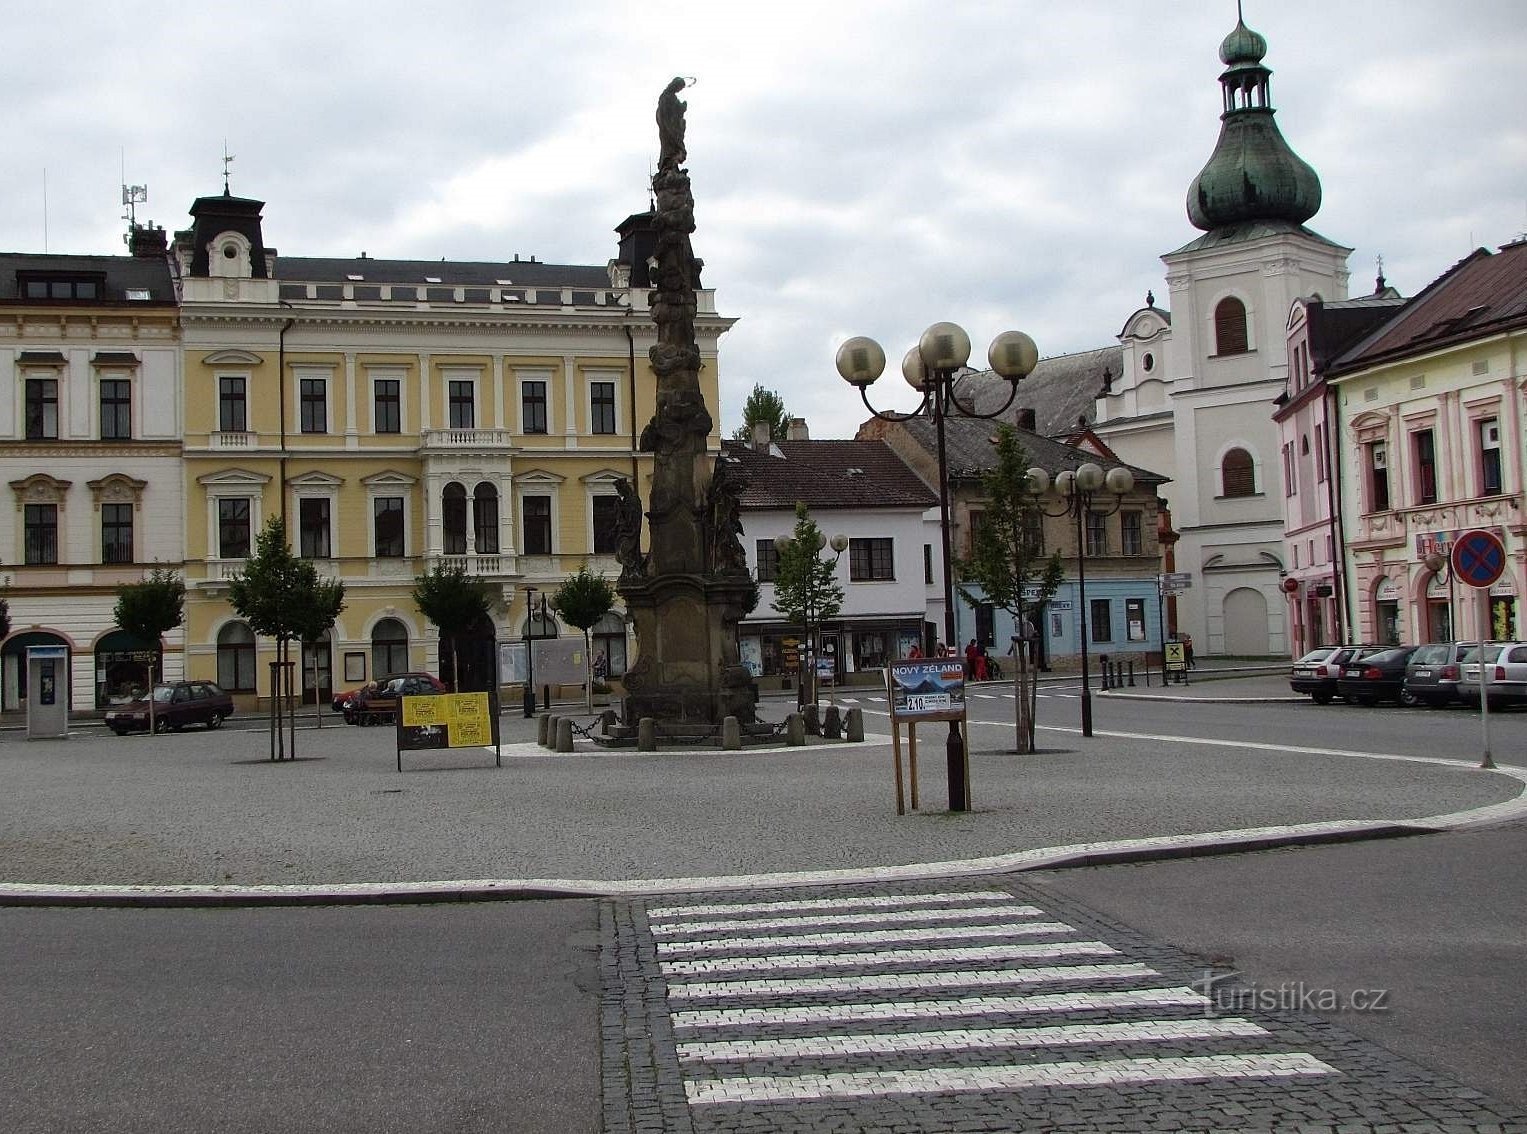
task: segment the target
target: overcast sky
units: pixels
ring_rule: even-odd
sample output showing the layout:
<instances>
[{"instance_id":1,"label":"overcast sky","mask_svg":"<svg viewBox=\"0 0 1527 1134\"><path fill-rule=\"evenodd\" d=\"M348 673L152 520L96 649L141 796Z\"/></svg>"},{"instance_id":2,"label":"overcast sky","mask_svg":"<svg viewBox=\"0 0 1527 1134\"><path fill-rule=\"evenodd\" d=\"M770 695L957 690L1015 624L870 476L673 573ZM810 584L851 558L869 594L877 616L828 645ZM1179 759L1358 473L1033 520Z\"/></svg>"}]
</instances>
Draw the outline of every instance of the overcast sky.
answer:
<instances>
[{"instance_id":1,"label":"overcast sky","mask_svg":"<svg viewBox=\"0 0 1527 1134\"><path fill-rule=\"evenodd\" d=\"M510 260L603 264L615 253L614 224L647 206L657 96L673 75L689 76L688 147L698 226L693 242L722 312L740 320L721 342L722 426L729 433L754 382L779 391L816 437L849 436L866 413L832 366L835 346L854 333L879 338L894 363L928 323L948 318L967 327L981 359L990 337L1009 326L1030 332L1046 356L1107 345L1150 288L1166 302L1160 257L1195 237L1183 206L1188 185L1211 154L1219 130L1218 44L1236 23L1235 0L1127 0L693 3L333 2L46 4L0 0L9 43L6 160L0 170L0 250L120 254L123 181L150 189L138 219L183 229L194 197L221 192L224 144L233 155L231 191L265 201L265 238L284 255ZM1284 137L1320 174L1325 202L1309 227L1351 248L1352 292L1370 290L1379 254L1389 281L1409 296L1477 246L1495 247L1527 231L1527 5L1518 0L1245 0L1247 24L1268 38L1272 98ZM897 371L871 393L904 409L911 401Z\"/></svg>"}]
</instances>

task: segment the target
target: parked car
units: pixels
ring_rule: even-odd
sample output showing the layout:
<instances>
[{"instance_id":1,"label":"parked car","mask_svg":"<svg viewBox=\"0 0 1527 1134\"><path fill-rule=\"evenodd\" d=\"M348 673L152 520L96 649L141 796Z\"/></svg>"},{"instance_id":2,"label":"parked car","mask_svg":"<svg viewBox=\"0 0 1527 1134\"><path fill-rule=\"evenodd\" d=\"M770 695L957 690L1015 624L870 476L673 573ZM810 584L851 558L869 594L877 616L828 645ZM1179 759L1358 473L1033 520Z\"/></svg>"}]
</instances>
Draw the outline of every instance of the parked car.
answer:
<instances>
[{"instance_id":1,"label":"parked car","mask_svg":"<svg viewBox=\"0 0 1527 1134\"><path fill-rule=\"evenodd\" d=\"M351 690L336 693L331 700L332 710L339 713L344 712L346 704L357 696L364 690L384 685L395 678L404 677L418 677L427 679L435 684L437 692L450 692L449 687L438 679L429 674L421 672L386 674L373 682Z\"/></svg>"},{"instance_id":2,"label":"parked car","mask_svg":"<svg viewBox=\"0 0 1527 1134\"><path fill-rule=\"evenodd\" d=\"M155 685L152 691L154 726L159 731L177 731L191 724L203 724L210 729L218 728L233 711L232 697L213 682L205 681L180 681ZM104 719L107 726L120 736L133 731L149 731L149 699L144 697L107 712Z\"/></svg>"},{"instance_id":3,"label":"parked car","mask_svg":"<svg viewBox=\"0 0 1527 1134\"><path fill-rule=\"evenodd\" d=\"M1527 705L1527 642L1510 642L1506 643L1486 643L1480 652L1485 668L1485 691L1490 709ZM1476 655L1465 660L1458 686L1459 695L1468 704L1478 706L1480 693L1480 657Z\"/></svg>"},{"instance_id":4,"label":"parked car","mask_svg":"<svg viewBox=\"0 0 1527 1134\"><path fill-rule=\"evenodd\" d=\"M1421 703L1435 707L1445 706L1459 699L1458 685L1460 680L1463 661L1477 651L1478 643L1466 642L1447 642L1422 645L1414 653L1407 665L1404 687Z\"/></svg>"},{"instance_id":5,"label":"parked car","mask_svg":"<svg viewBox=\"0 0 1527 1134\"><path fill-rule=\"evenodd\" d=\"M1332 645L1318 647L1296 660L1292 666L1290 684L1293 692L1310 695L1316 704L1326 705L1338 695L1337 684L1344 666L1350 661L1384 648L1380 646L1361 644L1344 646Z\"/></svg>"},{"instance_id":6,"label":"parked car","mask_svg":"<svg viewBox=\"0 0 1527 1134\"><path fill-rule=\"evenodd\" d=\"M346 723L364 725L389 724L394 721L401 698L405 696L438 694L450 691L439 680L431 675L419 673L397 676L363 689L347 703L344 712Z\"/></svg>"},{"instance_id":7,"label":"parked car","mask_svg":"<svg viewBox=\"0 0 1527 1134\"><path fill-rule=\"evenodd\" d=\"M1396 701L1406 706L1416 704L1414 695L1405 690L1406 665L1419 647L1413 646L1401 646L1371 652L1351 660L1344 666L1338 681L1338 693L1351 703L1368 706L1376 705L1381 701Z\"/></svg>"}]
</instances>

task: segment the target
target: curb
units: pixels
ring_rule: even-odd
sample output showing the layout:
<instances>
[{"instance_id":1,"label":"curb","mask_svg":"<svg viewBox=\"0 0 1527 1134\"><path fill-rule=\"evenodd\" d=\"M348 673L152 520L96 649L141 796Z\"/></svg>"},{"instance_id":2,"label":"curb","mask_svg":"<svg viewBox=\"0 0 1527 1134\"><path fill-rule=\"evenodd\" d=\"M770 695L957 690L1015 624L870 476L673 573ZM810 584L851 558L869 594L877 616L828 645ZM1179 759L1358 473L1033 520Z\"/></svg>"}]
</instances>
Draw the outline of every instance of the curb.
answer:
<instances>
[{"instance_id":1,"label":"curb","mask_svg":"<svg viewBox=\"0 0 1527 1134\"><path fill-rule=\"evenodd\" d=\"M755 875L622 881L555 879L442 881L413 883L360 883L306 886L67 886L13 883L0 885L0 907L189 908L238 908L435 903L631 897L690 892L713 892L836 884L868 884L1165 861L1301 846L1325 845L1441 833L1450 827L1421 822L1338 821L1310 824L1033 849L986 859L889 867Z\"/></svg>"}]
</instances>

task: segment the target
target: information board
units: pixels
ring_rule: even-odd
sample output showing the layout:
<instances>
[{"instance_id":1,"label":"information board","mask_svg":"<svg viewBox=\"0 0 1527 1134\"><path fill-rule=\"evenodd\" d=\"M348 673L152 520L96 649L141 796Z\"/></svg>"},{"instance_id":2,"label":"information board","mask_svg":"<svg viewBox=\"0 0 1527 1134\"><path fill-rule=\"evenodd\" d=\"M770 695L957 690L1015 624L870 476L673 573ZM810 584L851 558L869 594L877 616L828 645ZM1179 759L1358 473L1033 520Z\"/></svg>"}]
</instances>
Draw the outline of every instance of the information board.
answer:
<instances>
[{"instance_id":1,"label":"information board","mask_svg":"<svg viewBox=\"0 0 1527 1134\"><path fill-rule=\"evenodd\" d=\"M947 658L892 661L887 668L892 721L946 720L963 718L965 714L964 665L960 659Z\"/></svg>"},{"instance_id":2,"label":"information board","mask_svg":"<svg viewBox=\"0 0 1527 1134\"><path fill-rule=\"evenodd\" d=\"M398 755L398 770L402 771L401 756L403 751L487 747L495 744L492 711L492 699L487 692L405 696L396 717L396 736Z\"/></svg>"}]
</instances>

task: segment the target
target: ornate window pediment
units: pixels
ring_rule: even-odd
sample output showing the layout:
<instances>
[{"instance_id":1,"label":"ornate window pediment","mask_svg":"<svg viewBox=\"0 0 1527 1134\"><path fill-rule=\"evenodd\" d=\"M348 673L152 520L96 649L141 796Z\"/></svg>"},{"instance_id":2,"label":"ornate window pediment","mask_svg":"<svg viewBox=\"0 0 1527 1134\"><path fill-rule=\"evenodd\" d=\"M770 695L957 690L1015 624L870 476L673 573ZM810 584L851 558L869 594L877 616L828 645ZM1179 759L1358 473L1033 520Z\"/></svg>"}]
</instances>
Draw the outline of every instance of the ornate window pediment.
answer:
<instances>
[{"instance_id":1,"label":"ornate window pediment","mask_svg":"<svg viewBox=\"0 0 1527 1134\"><path fill-rule=\"evenodd\" d=\"M104 503L131 503L136 508L141 505L142 494L148 482L119 473L113 473L105 477L86 482L92 494L94 505L98 508Z\"/></svg>"},{"instance_id":2,"label":"ornate window pediment","mask_svg":"<svg viewBox=\"0 0 1527 1134\"><path fill-rule=\"evenodd\" d=\"M37 473L19 480L11 481L10 485L19 503L44 503L63 504L72 482L55 478L45 473Z\"/></svg>"},{"instance_id":3,"label":"ornate window pediment","mask_svg":"<svg viewBox=\"0 0 1527 1134\"><path fill-rule=\"evenodd\" d=\"M204 364L218 366L252 366L262 364L264 360L260 355L240 349L224 349L205 355L202 360Z\"/></svg>"},{"instance_id":4,"label":"ornate window pediment","mask_svg":"<svg viewBox=\"0 0 1527 1134\"><path fill-rule=\"evenodd\" d=\"M272 476L236 468L224 470L198 477L196 482L207 488L247 488L251 489L258 488L270 482Z\"/></svg>"}]
</instances>

